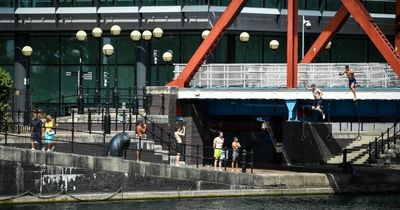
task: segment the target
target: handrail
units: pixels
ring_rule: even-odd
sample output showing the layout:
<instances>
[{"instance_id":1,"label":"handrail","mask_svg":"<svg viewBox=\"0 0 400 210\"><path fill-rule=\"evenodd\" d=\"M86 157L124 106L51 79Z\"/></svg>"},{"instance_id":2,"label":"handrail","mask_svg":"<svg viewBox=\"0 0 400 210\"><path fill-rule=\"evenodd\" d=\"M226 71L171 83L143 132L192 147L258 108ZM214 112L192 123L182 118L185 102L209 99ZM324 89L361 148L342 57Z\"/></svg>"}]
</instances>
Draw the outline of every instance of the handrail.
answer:
<instances>
[{"instance_id":1,"label":"handrail","mask_svg":"<svg viewBox=\"0 0 400 210\"><path fill-rule=\"evenodd\" d=\"M393 139L393 144L396 144L396 136L400 133L400 129L396 131L396 127L397 129L400 125L400 122L396 122L384 132L381 133L381 135L375 138L374 142L370 142L368 146L369 162L371 163L375 161L376 162L380 157L380 155L387 153L390 148L391 150L391 139ZM386 147L385 144L385 140L386 142ZM391 133L393 133L392 137Z\"/></svg>"},{"instance_id":2,"label":"handrail","mask_svg":"<svg viewBox=\"0 0 400 210\"><path fill-rule=\"evenodd\" d=\"M270 139L271 140L273 145L275 149L275 151L281 150L282 155L286 163L286 164L290 166L291 164L290 160L286 151L283 144L281 144L280 148L279 147L278 149L278 144L275 137L272 129L269 122L267 121L263 122L265 123L266 127L265 127L269 135Z\"/></svg>"}]
</instances>

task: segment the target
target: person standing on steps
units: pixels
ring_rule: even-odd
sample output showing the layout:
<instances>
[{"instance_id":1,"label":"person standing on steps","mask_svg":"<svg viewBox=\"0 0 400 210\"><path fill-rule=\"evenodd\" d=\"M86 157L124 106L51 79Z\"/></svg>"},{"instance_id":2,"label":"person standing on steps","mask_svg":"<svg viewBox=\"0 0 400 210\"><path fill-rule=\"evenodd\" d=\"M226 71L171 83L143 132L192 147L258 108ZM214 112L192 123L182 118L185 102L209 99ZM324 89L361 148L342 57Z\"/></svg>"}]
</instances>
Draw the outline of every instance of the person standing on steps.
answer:
<instances>
[{"instance_id":1,"label":"person standing on steps","mask_svg":"<svg viewBox=\"0 0 400 210\"><path fill-rule=\"evenodd\" d=\"M233 137L232 148L233 153L232 154L232 164L231 168L232 167L231 171L233 172L235 171L239 171L237 170L238 168L238 159L237 161L239 154L239 150L241 147L240 143L239 142L238 137L234 136L236 137Z\"/></svg>"},{"instance_id":2,"label":"person standing on steps","mask_svg":"<svg viewBox=\"0 0 400 210\"><path fill-rule=\"evenodd\" d=\"M354 99L352 100L357 100L356 93L356 89L355 91L356 86L358 86L362 87L362 85L357 83L357 82L354 75L354 70L349 67L349 65L346 65L345 67L345 71L341 73L339 73L339 76L343 76L345 73L348 79L348 84L349 88L352 92L354 96Z\"/></svg>"},{"instance_id":3,"label":"person standing on steps","mask_svg":"<svg viewBox=\"0 0 400 210\"><path fill-rule=\"evenodd\" d=\"M322 109L321 110L322 99L322 95L323 95L322 91L318 88L317 88L315 84L311 84L311 86L309 87L305 86L307 90L311 90L312 94L313 92L314 101L312 107L311 105L312 110L313 110L317 111L321 113L323 121L325 119L325 115Z\"/></svg>"},{"instance_id":4,"label":"person standing on steps","mask_svg":"<svg viewBox=\"0 0 400 210\"><path fill-rule=\"evenodd\" d=\"M184 152L183 151L182 137L186 136L185 135L185 125L184 127L183 122L179 122L177 127L174 133L175 138L177 142L176 143L177 156L176 159L176 166L179 166L180 155Z\"/></svg>"},{"instance_id":5,"label":"person standing on steps","mask_svg":"<svg viewBox=\"0 0 400 210\"><path fill-rule=\"evenodd\" d=\"M42 134L44 130L43 126L42 125L42 121L39 117L39 113L34 113L33 115L31 135L31 146L32 146L31 150L35 150L35 143L36 141L39 145L39 149L43 150L43 152L45 148L43 147L42 140Z\"/></svg>"},{"instance_id":6,"label":"person standing on steps","mask_svg":"<svg viewBox=\"0 0 400 210\"><path fill-rule=\"evenodd\" d=\"M138 140L137 143L136 160L139 161L140 161L140 157L141 141L146 133L147 129L147 125L142 121L138 121L136 124L135 129L136 136Z\"/></svg>"},{"instance_id":7,"label":"person standing on steps","mask_svg":"<svg viewBox=\"0 0 400 210\"><path fill-rule=\"evenodd\" d=\"M219 132L219 134L216 138L215 136L213 143L214 153L215 162L214 160L214 169L217 170L217 163L219 163L219 171L222 171L222 163L221 158L222 150L223 142L224 144L223 132Z\"/></svg>"},{"instance_id":8,"label":"person standing on steps","mask_svg":"<svg viewBox=\"0 0 400 210\"><path fill-rule=\"evenodd\" d=\"M53 138L55 133L54 128L55 127L54 122L51 116L49 115L46 116L46 121L44 125L45 131L44 137L45 141L48 145L48 147L47 151L54 151L54 144L52 147L51 142Z\"/></svg>"}]
</instances>

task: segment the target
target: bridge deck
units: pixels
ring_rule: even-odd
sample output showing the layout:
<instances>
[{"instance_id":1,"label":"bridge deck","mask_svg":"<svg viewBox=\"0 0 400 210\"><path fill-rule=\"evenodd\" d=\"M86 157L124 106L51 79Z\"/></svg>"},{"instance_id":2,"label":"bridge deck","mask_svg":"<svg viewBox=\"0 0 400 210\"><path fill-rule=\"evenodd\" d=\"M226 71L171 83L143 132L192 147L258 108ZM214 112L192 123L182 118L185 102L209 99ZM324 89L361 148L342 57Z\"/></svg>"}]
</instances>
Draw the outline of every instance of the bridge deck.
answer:
<instances>
[{"instance_id":1,"label":"bridge deck","mask_svg":"<svg viewBox=\"0 0 400 210\"><path fill-rule=\"evenodd\" d=\"M310 90L302 89L263 89L241 88L186 88L178 90L178 99L262 99L269 100L280 99L284 100L297 99L303 99L308 100L314 98ZM385 88L381 89L367 88L357 88L357 99L362 100L400 100L400 88ZM340 89L322 89L323 93L323 99L336 100L353 100L353 93L348 89L342 88Z\"/></svg>"}]
</instances>

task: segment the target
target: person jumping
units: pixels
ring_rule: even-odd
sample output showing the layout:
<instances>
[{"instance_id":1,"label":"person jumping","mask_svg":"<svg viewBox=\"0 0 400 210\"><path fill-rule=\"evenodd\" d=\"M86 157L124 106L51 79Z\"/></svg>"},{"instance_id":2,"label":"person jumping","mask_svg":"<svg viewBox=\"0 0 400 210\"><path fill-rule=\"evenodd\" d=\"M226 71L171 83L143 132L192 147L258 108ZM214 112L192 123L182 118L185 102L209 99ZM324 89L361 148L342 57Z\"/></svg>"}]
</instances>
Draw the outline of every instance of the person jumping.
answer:
<instances>
[{"instance_id":1,"label":"person jumping","mask_svg":"<svg viewBox=\"0 0 400 210\"><path fill-rule=\"evenodd\" d=\"M346 65L345 67L345 71L341 73L339 73L339 76L343 76L345 73L348 78L349 82L349 88L352 92L354 96L354 100L357 100L356 93L356 89L355 91L356 86L363 86L359 84L358 84L355 78L354 74L354 70L349 67L349 65Z\"/></svg>"}]
</instances>

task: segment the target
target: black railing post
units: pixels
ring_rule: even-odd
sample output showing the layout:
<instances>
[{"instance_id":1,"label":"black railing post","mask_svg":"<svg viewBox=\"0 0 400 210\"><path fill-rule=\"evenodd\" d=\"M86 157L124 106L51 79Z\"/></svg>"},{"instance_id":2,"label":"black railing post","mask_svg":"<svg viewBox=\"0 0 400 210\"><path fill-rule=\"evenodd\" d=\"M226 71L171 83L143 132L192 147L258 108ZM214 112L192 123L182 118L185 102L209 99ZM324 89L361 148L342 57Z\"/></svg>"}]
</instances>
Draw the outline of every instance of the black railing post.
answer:
<instances>
[{"instance_id":1,"label":"black railing post","mask_svg":"<svg viewBox=\"0 0 400 210\"><path fill-rule=\"evenodd\" d=\"M375 155L375 160L379 159L378 158L378 138L376 137L374 142L375 150L374 149Z\"/></svg>"},{"instance_id":2,"label":"black railing post","mask_svg":"<svg viewBox=\"0 0 400 210\"><path fill-rule=\"evenodd\" d=\"M224 154L224 171L226 171L227 161L227 149L225 145L224 148L224 152L223 150Z\"/></svg>"},{"instance_id":3,"label":"black railing post","mask_svg":"<svg viewBox=\"0 0 400 210\"><path fill-rule=\"evenodd\" d=\"M19 135L21 131L20 130L20 117L21 111L22 110L18 109L17 114L17 132Z\"/></svg>"},{"instance_id":4,"label":"black railing post","mask_svg":"<svg viewBox=\"0 0 400 210\"><path fill-rule=\"evenodd\" d=\"M384 154L384 133L382 133L381 136L381 154Z\"/></svg>"},{"instance_id":5,"label":"black railing post","mask_svg":"<svg viewBox=\"0 0 400 210\"><path fill-rule=\"evenodd\" d=\"M161 97L162 101L162 103L161 107L162 105L161 110L161 114L164 115L165 113L165 104L164 106L165 102L165 96L163 92L161 96L162 98Z\"/></svg>"},{"instance_id":6,"label":"black railing post","mask_svg":"<svg viewBox=\"0 0 400 210\"><path fill-rule=\"evenodd\" d=\"M106 145L107 147L106 142L106 133L104 130L102 134L103 134L103 152L104 156L107 156L106 149Z\"/></svg>"},{"instance_id":7,"label":"black railing post","mask_svg":"<svg viewBox=\"0 0 400 210\"><path fill-rule=\"evenodd\" d=\"M126 114L124 109L122 114L123 118L123 123L122 121L123 129L122 128L123 132L125 132L125 128L126 122L125 123L126 119Z\"/></svg>"},{"instance_id":8,"label":"black railing post","mask_svg":"<svg viewBox=\"0 0 400 210\"><path fill-rule=\"evenodd\" d=\"M88 125L87 123L88 127L89 134L91 134L92 130L92 116L91 118L92 114L92 110L88 108Z\"/></svg>"},{"instance_id":9,"label":"black railing post","mask_svg":"<svg viewBox=\"0 0 400 210\"><path fill-rule=\"evenodd\" d=\"M132 131L132 110L130 106L129 111L129 131Z\"/></svg>"},{"instance_id":10,"label":"black railing post","mask_svg":"<svg viewBox=\"0 0 400 210\"><path fill-rule=\"evenodd\" d=\"M397 123L394 123L393 128L393 138L394 146L396 146L396 127Z\"/></svg>"},{"instance_id":11,"label":"black railing post","mask_svg":"<svg viewBox=\"0 0 400 210\"><path fill-rule=\"evenodd\" d=\"M250 155L251 161L250 165L251 163L251 175L253 173L254 163L254 162L253 159L254 161L253 157L254 159L253 155L254 157L253 153L254 155L253 150L251 150L250 153L251 157Z\"/></svg>"},{"instance_id":12,"label":"black railing post","mask_svg":"<svg viewBox=\"0 0 400 210\"><path fill-rule=\"evenodd\" d=\"M371 164L372 162L371 151L372 147L371 143L372 145L372 142L369 142L368 145L368 163Z\"/></svg>"},{"instance_id":13,"label":"black railing post","mask_svg":"<svg viewBox=\"0 0 400 210\"><path fill-rule=\"evenodd\" d=\"M101 110L101 118L102 126L102 130L105 131L105 127L104 114L104 107L102 107Z\"/></svg>"},{"instance_id":14,"label":"black railing post","mask_svg":"<svg viewBox=\"0 0 400 210\"><path fill-rule=\"evenodd\" d=\"M118 115L119 109L117 105L115 108L115 131L118 131Z\"/></svg>"},{"instance_id":15,"label":"black railing post","mask_svg":"<svg viewBox=\"0 0 400 210\"><path fill-rule=\"evenodd\" d=\"M199 144L197 144L196 147L196 168L200 167L199 166Z\"/></svg>"},{"instance_id":16,"label":"black railing post","mask_svg":"<svg viewBox=\"0 0 400 210\"><path fill-rule=\"evenodd\" d=\"M347 163L347 149L345 149L347 148L343 149L342 153L343 151L342 159L342 163L345 164Z\"/></svg>"},{"instance_id":17,"label":"black railing post","mask_svg":"<svg viewBox=\"0 0 400 210\"><path fill-rule=\"evenodd\" d=\"M390 130L391 129L387 128L387 149L390 149Z\"/></svg>"},{"instance_id":18,"label":"black railing post","mask_svg":"<svg viewBox=\"0 0 400 210\"><path fill-rule=\"evenodd\" d=\"M246 173L246 159L247 153L246 149L243 149L242 154L242 173Z\"/></svg>"},{"instance_id":19,"label":"black railing post","mask_svg":"<svg viewBox=\"0 0 400 210\"><path fill-rule=\"evenodd\" d=\"M71 113L72 117L72 121L71 136L71 153L75 152L74 151L74 141L75 125L75 112L72 108Z\"/></svg>"},{"instance_id":20,"label":"black railing post","mask_svg":"<svg viewBox=\"0 0 400 210\"><path fill-rule=\"evenodd\" d=\"M139 137L138 154L139 152L138 157L138 161L141 161L141 149L142 151L141 144L142 146L141 141L142 141L142 137Z\"/></svg>"},{"instance_id":21,"label":"black railing post","mask_svg":"<svg viewBox=\"0 0 400 210\"><path fill-rule=\"evenodd\" d=\"M171 146L172 145L168 144L168 164L171 164L170 158L171 152Z\"/></svg>"}]
</instances>

